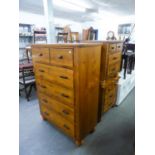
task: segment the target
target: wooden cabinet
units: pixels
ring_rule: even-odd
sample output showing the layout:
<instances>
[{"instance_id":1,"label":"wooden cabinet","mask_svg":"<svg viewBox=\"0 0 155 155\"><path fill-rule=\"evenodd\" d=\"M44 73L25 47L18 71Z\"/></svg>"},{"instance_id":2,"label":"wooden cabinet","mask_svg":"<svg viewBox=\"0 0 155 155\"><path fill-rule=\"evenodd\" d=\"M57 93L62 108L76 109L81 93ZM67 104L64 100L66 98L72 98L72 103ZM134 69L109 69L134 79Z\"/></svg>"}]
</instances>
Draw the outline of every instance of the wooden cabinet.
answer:
<instances>
[{"instance_id":1,"label":"wooden cabinet","mask_svg":"<svg viewBox=\"0 0 155 155\"><path fill-rule=\"evenodd\" d=\"M97 123L98 117L99 88L100 82L100 71L101 49L101 45L97 44L78 43L76 44L62 44L32 45L32 55L37 86L37 90L40 106L40 111L43 118L56 125L61 130L68 135L73 138L78 145L80 145L85 136L89 134L92 130L93 131Z\"/></svg>"},{"instance_id":2,"label":"wooden cabinet","mask_svg":"<svg viewBox=\"0 0 155 155\"><path fill-rule=\"evenodd\" d=\"M101 117L101 113L104 112L108 111L113 105L115 105L117 94L117 83L119 79L118 72L119 74L121 62L121 58L122 52L123 42L119 41L105 41L101 42L100 40L101 45L102 43L101 63L101 74L100 83L101 81L100 91L99 110L99 121Z\"/></svg>"},{"instance_id":3,"label":"wooden cabinet","mask_svg":"<svg viewBox=\"0 0 155 155\"><path fill-rule=\"evenodd\" d=\"M119 78L118 74L120 70L121 59L123 43L122 41L84 41L85 43L89 43L91 44L96 43L100 43L102 47L101 54L101 64L100 69L101 67L100 80L100 85L99 100L98 119L98 121L100 121L102 113L107 111L115 104L117 95L117 83Z\"/></svg>"}]
</instances>

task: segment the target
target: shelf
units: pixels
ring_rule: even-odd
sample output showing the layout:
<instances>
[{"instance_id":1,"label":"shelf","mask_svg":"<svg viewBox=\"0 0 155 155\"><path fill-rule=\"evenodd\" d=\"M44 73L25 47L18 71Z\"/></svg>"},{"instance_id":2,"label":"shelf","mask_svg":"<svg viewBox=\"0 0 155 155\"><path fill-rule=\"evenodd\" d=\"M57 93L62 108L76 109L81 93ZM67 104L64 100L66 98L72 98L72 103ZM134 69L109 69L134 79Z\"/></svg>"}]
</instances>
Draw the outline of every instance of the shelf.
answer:
<instances>
[{"instance_id":1,"label":"shelf","mask_svg":"<svg viewBox=\"0 0 155 155\"><path fill-rule=\"evenodd\" d=\"M46 34L46 31L36 31L35 29L34 34Z\"/></svg>"},{"instance_id":2,"label":"shelf","mask_svg":"<svg viewBox=\"0 0 155 155\"><path fill-rule=\"evenodd\" d=\"M19 37L33 37L33 35L28 35L30 36L24 35L19 35Z\"/></svg>"},{"instance_id":3,"label":"shelf","mask_svg":"<svg viewBox=\"0 0 155 155\"><path fill-rule=\"evenodd\" d=\"M62 27L55 27L55 29L60 30L64 30L64 28Z\"/></svg>"}]
</instances>

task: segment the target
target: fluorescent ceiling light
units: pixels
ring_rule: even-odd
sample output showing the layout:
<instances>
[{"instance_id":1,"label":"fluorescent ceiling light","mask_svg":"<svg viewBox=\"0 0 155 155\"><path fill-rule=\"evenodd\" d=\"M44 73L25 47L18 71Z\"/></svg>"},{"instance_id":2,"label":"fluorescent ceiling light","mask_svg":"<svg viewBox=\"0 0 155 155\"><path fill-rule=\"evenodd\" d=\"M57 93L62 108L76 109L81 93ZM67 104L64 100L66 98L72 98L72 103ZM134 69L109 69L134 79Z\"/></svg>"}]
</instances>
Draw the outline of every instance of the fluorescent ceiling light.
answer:
<instances>
[{"instance_id":1,"label":"fluorescent ceiling light","mask_svg":"<svg viewBox=\"0 0 155 155\"><path fill-rule=\"evenodd\" d=\"M77 11L84 12L85 12L85 10L86 8L75 4L71 2L64 0L53 0L53 4L56 6L68 9L69 10Z\"/></svg>"}]
</instances>

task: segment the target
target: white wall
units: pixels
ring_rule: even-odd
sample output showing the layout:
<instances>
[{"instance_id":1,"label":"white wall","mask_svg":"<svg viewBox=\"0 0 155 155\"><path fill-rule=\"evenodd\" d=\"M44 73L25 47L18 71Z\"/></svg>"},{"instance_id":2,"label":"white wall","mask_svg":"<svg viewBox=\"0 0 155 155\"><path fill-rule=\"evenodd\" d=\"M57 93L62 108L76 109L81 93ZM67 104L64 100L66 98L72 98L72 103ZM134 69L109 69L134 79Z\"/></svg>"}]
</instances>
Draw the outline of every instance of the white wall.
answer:
<instances>
[{"instance_id":1,"label":"white wall","mask_svg":"<svg viewBox=\"0 0 155 155\"><path fill-rule=\"evenodd\" d=\"M128 23L134 23L134 16L118 16L111 14L107 14L102 16L102 19L96 19L95 21L91 22L86 22L82 24L82 28L85 29L90 28L88 27L93 26L94 29L98 29L99 33L98 31L98 40L105 40L107 36L107 32L111 30L114 31L116 37L118 38L117 32L118 30L118 26L119 24Z\"/></svg>"},{"instance_id":2,"label":"white wall","mask_svg":"<svg viewBox=\"0 0 155 155\"><path fill-rule=\"evenodd\" d=\"M135 18L133 14L133 16L115 16L117 15L106 13L108 14L100 15L101 19L96 19L96 17L94 17L95 21L91 22L83 22L85 23L75 22L70 20L59 18L54 18L54 24L58 26L64 26L69 24L71 28L72 31L79 32L81 35L82 33L82 29L86 29L90 27L91 26L95 27L94 28L99 30L98 40L105 40L107 35L107 32L110 30L114 31L116 36L117 37L118 37L117 34L118 26L119 24L128 23L134 23ZM34 24L38 27L46 27L46 21L43 15L39 15L26 12L20 11L20 14L19 23L23 23Z\"/></svg>"},{"instance_id":3,"label":"white wall","mask_svg":"<svg viewBox=\"0 0 155 155\"><path fill-rule=\"evenodd\" d=\"M20 11L19 16L20 14L19 19L19 23L33 24L37 26L38 27L45 27L46 25L46 20L44 16L42 15L34 14L22 11ZM73 32L74 31L78 31L80 29L81 31L82 26L81 28L81 23L75 22L70 20L59 18L54 18L54 23L55 25L64 27L64 26L69 24Z\"/></svg>"},{"instance_id":4,"label":"white wall","mask_svg":"<svg viewBox=\"0 0 155 155\"><path fill-rule=\"evenodd\" d=\"M30 24L34 24L37 27L46 27L46 20L44 16L45 15L42 15L34 14L22 11L20 11L19 22L20 23ZM67 25L70 25L71 30L74 32L80 32L81 35L82 31L82 27L81 23L75 22L70 20L59 18L54 18L54 25L58 26L63 27Z\"/></svg>"},{"instance_id":5,"label":"white wall","mask_svg":"<svg viewBox=\"0 0 155 155\"><path fill-rule=\"evenodd\" d=\"M32 24L33 24L39 27L45 27L46 23L46 21L43 15L40 15L26 12L22 11L20 11L19 14L19 23Z\"/></svg>"}]
</instances>

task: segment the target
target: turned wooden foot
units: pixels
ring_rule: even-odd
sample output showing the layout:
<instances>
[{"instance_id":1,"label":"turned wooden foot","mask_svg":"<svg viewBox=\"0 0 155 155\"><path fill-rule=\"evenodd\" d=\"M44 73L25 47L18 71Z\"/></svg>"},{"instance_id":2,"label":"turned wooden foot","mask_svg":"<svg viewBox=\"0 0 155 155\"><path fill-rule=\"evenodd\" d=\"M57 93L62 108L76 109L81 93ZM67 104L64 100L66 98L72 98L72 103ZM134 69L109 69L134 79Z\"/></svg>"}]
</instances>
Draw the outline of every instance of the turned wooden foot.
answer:
<instances>
[{"instance_id":1,"label":"turned wooden foot","mask_svg":"<svg viewBox=\"0 0 155 155\"><path fill-rule=\"evenodd\" d=\"M42 115L41 115L43 120L46 121L48 120Z\"/></svg>"},{"instance_id":2,"label":"turned wooden foot","mask_svg":"<svg viewBox=\"0 0 155 155\"><path fill-rule=\"evenodd\" d=\"M95 130L95 128L91 130L90 133L91 135Z\"/></svg>"},{"instance_id":3,"label":"turned wooden foot","mask_svg":"<svg viewBox=\"0 0 155 155\"><path fill-rule=\"evenodd\" d=\"M79 146L83 144L83 141L81 140L76 140L75 142L77 146Z\"/></svg>"}]
</instances>

